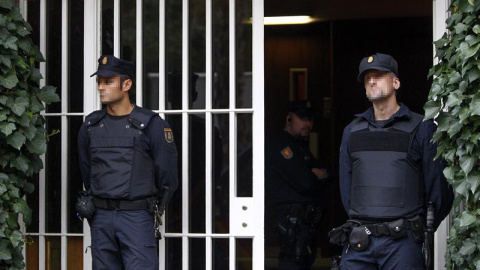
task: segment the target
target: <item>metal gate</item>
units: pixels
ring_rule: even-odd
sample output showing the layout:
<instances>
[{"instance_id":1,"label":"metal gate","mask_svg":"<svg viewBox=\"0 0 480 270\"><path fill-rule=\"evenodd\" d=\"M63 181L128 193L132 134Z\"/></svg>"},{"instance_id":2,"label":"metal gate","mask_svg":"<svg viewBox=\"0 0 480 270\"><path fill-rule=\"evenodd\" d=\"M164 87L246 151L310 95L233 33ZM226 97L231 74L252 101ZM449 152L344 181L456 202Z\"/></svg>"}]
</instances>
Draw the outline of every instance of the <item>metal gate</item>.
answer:
<instances>
[{"instance_id":1,"label":"metal gate","mask_svg":"<svg viewBox=\"0 0 480 270\"><path fill-rule=\"evenodd\" d=\"M171 124L179 152L179 187L173 197L164 217L163 237L160 241L160 269L263 269L264 256L263 215L264 207L263 168L263 1L169 0L105 0L101 1L89 0L21 1L22 10L35 30L40 28L39 35L33 37L47 60L40 68L45 77L41 84L55 85L62 101L48 106L44 114L47 120L47 130L60 132L49 139L47 153L44 157L45 168L34 181L38 191L26 198L34 208L33 224L25 228L27 269L91 269L90 232L87 222L81 222L75 217L74 205L81 181L78 173L76 151L76 137L84 116L101 107L97 94L95 77L88 77L97 69L97 60L101 54L111 54L134 62L136 66L134 103L157 112Z\"/></svg>"}]
</instances>

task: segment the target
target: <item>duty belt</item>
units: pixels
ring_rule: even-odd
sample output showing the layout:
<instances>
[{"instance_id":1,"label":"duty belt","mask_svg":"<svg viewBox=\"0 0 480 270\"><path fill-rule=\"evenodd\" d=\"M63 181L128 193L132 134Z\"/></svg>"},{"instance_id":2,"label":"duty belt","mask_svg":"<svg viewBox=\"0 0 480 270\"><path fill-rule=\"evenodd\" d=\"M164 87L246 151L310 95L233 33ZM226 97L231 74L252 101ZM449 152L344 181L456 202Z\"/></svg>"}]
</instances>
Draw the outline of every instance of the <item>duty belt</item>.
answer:
<instances>
[{"instance_id":1,"label":"duty belt","mask_svg":"<svg viewBox=\"0 0 480 270\"><path fill-rule=\"evenodd\" d=\"M96 208L104 209L109 210L144 210L148 209L148 203L146 199L134 200L109 199L99 198L93 198L93 202Z\"/></svg>"},{"instance_id":2,"label":"duty belt","mask_svg":"<svg viewBox=\"0 0 480 270\"><path fill-rule=\"evenodd\" d=\"M400 220L398 220L391 222L386 222L374 224L362 224L361 226L366 228L370 231L371 231L373 236L389 236L393 233L391 233L392 228L395 232L399 232L403 229L404 231L405 229L410 230L414 230L416 231L420 229L423 229L423 225L421 222L417 222L417 219L403 219L403 226L401 227L392 226L392 223L394 223Z\"/></svg>"}]
</instances>

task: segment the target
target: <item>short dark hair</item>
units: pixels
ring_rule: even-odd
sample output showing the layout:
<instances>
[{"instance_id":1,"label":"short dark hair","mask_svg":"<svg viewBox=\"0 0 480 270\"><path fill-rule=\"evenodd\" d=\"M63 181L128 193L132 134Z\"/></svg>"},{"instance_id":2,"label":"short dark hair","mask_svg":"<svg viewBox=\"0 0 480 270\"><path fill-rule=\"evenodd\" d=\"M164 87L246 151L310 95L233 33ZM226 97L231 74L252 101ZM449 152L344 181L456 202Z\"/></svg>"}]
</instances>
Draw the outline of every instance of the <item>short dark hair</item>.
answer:
<instances>
[{"instance_id":1,"label":"short dark hair","mask_svg":"<svg viewBox=\"0 0 480 270\"><path fill-rule=\"evenodd\" d=\"M133 78L132 79L129 75L121 74L120 75L120 85L122 85L124 81L128 80L129 78L132 82L132 85L129 91L129 97L132 102L136 101L135 100L136 95L135 94L135 86Z\"/></svg>"}]
</instances>

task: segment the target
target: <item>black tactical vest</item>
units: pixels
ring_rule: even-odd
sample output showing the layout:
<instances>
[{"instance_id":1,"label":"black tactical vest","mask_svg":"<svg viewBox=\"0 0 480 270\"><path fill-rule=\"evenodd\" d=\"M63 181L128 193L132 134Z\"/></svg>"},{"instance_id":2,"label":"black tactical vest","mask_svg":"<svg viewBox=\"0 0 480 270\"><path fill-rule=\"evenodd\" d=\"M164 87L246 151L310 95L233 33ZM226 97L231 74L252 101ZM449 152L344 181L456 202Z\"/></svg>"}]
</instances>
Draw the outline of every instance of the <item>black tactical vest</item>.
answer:
<instances>
[{"instance_id":1,"label":"black tactical vest","mask_svg":"<svg viewBox=\"0 0 480 270\"><path fill-rule=\"evenodd\" d=\"M98 197L104 198L125 199L134 200L152 196L156 194L154 171L154 164L149 151L149 147L144 137L144 130L155 113L136 106L130 115L122 118L108 117L105 110L95 112L87 116L86 120L89 139L91 175L90 176L90 193Z\"/></svg>"},{"instance_id":2,"label":"black tactical vest","mask_svg":"<svg viewBox=\"0 0 480 270\"><path fill-rule=\"evenodd\" d=\"M350 204L349 217L368 220L401 218L413 215L424 205L424 185L420 176L421 165L412 163L408 156L416 129L423 119L421 115L411 112L411 119L399 119L392 125L386 128L374 128L363 118L355 120L352 126L350 142L350 154L352 161L352 180L350 192Z\"/></svg>"}]
</instances>

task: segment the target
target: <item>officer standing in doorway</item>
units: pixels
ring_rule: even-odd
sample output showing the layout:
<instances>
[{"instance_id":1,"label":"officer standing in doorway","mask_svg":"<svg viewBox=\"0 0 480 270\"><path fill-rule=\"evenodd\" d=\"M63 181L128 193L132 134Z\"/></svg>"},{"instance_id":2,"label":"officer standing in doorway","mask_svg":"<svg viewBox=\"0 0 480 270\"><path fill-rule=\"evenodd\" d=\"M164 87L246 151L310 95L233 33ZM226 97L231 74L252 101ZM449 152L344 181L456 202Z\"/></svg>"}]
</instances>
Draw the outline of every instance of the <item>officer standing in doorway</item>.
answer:
<instances>
[{"instance_id":1,"label":"officer standing in doorway","mask_svg":"<svg viewBox=\"0 0 480 270\"><path fill-rule=\"evenodd\" d=\"M79 132L78 140L80 168L85 189L83 205L89 211L79 211L81 215L88 219L91 229L93 269L124 270L158 270L158 256L154 213L160 202L165 206L177 186L177 153L171 128L158 114L130 103L129 94L132 90L134 69L133 63L108 55L100 57L98 69L92 76L97 75L97 88L101 102L106 105L104 109L94 112L87 116Z\"/></svg>"},{"instance_id":2,"label":"officer standing in doorway","mask_svg":"<svg viewBox=\"0 0 480 270\"><path fill-rule=\"evenodd\" d=\"M350 219L346 224L330 233L331 240L347 239L342 253L341 270L369 269L388 269L392 270L425 269L425 263L422 251L427 224L434 232L452 208L453 192L443 175L444 161L435 158L437 146L430 141L437 126L431 121L423 121L423 116L410 111L404 104L397 102L396 96L400 83L397 61L390 55L378 53L361 59L357 81L364 84L367 98L371 101L373 106L363 113L357 114L355 119L344 129L339 159L340 189L343 205ZM347 236L339 237L336 233L346 232ZM426 215L430 204L431 214Z\"/></svg>"},{"instance_id":3,"label":"officer standing in doorway","mask_svg":"<svg viewBox=\"0 0 480 270\"><path fill-rule=\"evenodd\" d=\"M310 101L291 101L289 105L284 130L274 138L268 142L266 153L266 188L275 203L276 212L275 229L282 242L281 250L279 256L279 270L310 269L314 262L317 250L315 238L322 212L320 207L321 191L322 184L328 176L325 168L310 151L307 139L311 131L313 123L313 113Z\"/></svg>"}]
</instances>

